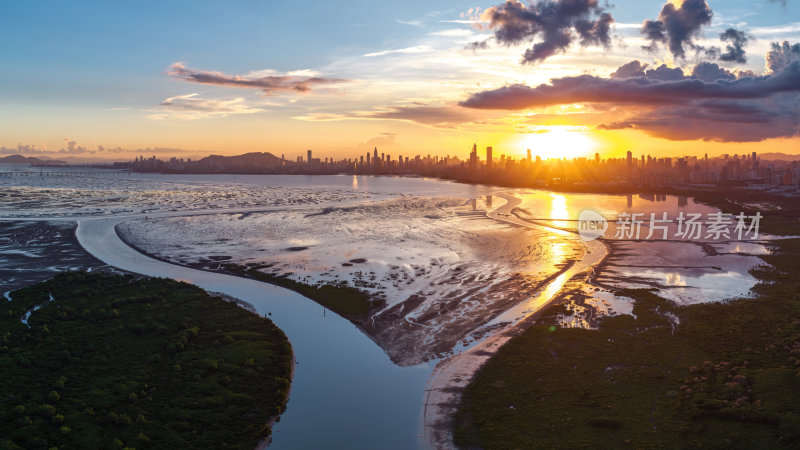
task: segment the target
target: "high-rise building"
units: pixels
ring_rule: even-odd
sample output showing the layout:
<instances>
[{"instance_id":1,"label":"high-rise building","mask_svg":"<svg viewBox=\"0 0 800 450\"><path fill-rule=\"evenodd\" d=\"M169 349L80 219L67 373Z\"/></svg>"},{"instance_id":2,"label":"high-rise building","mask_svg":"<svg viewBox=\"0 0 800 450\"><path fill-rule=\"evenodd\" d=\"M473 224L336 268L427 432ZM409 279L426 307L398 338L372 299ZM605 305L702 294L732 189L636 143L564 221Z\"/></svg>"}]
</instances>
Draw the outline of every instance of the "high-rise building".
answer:
<instances>
[{"instance_id":1,"label":"high-rise building","mask_svg":"<svg viewBox=\"0 0 800 450\"><path fill-rule=\"evenodd\" d=\"M493 150L492 147L487 147L486 150L486 165L488 169L491 169L492 167L493 162L492 155Z\"/></svg>"},{"instance_id":2,"label":"high-rise building","mask_svg":"<svg viewBox=\"0 0 800 450\"><path fill-rule=\"evenodd\" d=\"M757 154L754 150L752 153L752 166L753 170L757 170L758 169L758 165Z\"/></svg>"},{"instance_id":3,"label":"high-rise building","mask_svg":"<svg viewBox=\"0 0 800 450\"><path fill-rule=\"evenodd\" d=\"M530 163L532 158L531 150L529 149L527 149L527 159L528 163Z\"/></svg>"},{"instance_id":4,"label":"high-rise building","mask_svg":"<svg viewBox=\"0 0 800 450\"><path fill-rule=\"evenodd\" d=\"M378 162L378 154L377 147L374 148L373 159L373 161L376 165Z\"/></svg>"},{"instance_id":5,"label":"high-rise building","mask_svg":"<svg viewBox=\"0 0 800 450\"><path fill-rule=\"evenodd\" d=\"M627 151L627 166L629 170L633 168L633 160L632 153L629 149L629 151Z\"/></svg>"},{"instance_id":6,"label":"high-rise building","mask_svg":"<svg viewBox=\"0 0 800 450\"><path fill-rule=\"evenodd\" d=\"M311 165L312 161L312 150L308 149L310 150L307 150L307 161L309 166Z\"/></svg>"},{"instance_id":7,"label":"high-rise building","mask_svg":"<svg viewBox=\"0 0 800 450\"><path fill-rule=\"evenodd\" d=\"M479 160L477 153L477 148L476 144L473 144L473 146L469 159L469 165L471 170L475 170L477 168Z\"/></svg>"}]
</instances>

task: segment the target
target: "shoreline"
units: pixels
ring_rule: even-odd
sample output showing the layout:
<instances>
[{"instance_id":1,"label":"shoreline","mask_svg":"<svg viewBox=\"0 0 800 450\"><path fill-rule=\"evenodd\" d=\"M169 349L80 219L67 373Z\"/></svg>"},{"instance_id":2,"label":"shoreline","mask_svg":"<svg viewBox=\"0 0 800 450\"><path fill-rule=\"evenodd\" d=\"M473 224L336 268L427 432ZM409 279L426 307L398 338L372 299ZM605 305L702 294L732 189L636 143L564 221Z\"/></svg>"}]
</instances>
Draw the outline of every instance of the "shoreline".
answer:
<instances>
[{"instance_id":1,"label":"shoreline","mask_svg":"<svg viewBox=\"0 0 800 450\"><path fill-rule=\"evenodd\" d=\"M260 440L256 445L255 450L264 450L268 447L272 440L274 425L279 421L281 416L283 413L273 416L268 420L266 425L270 427L270 434L266 437ZM289 386L286 392L286 401L282 408L285 411L290 399L293 384L296 362L294 349L292 346L291 351L291 361L290 382Z\"/></svg>"}]
</instances>

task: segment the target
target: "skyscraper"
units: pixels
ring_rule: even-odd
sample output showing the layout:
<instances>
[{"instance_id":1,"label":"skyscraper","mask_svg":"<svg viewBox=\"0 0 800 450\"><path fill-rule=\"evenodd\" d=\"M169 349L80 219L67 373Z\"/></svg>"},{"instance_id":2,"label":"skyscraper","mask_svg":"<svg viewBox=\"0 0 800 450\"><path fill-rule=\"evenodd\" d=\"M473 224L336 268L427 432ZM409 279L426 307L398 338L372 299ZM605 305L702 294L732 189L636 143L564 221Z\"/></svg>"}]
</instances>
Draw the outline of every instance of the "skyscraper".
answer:
<instances>
[{"instance_id":1,"label":"skyscraper","mask_svg":"<svg viewBox=\"0 0 800 450\"><path fill-rule=\"evenodd\" d=\"M312 150L308 149L310 150L307 150L307 161L309 166L311 166L312 160Z\"/></svg>"},{"instance_id":2,"label":"skyscraper","mask_svg":"<svg viewBox=\"0 0 800 450\"><path fill-rule=\"evenodd\" d=\"M627 151L627 166L629 170L633 168L633 162L632 153L629 149L629 151Z\"/></svg>"},{"instance_id":3,"label":"skyscraper","mask_svg":"<svg viewBox=\"0 0 800 450\"><path fill-rule=\"evenodd\" d=\"M477 153L477 148L476 144L473 144L473 147L471 152L469 161L470 165L470 169L474 170L475 169L477 168L479 159Z\"/></svg>"},{"instance_id":4,"label":"skyscraper","mask_svg":"<svg viewBox=\"0 0 800 450\"><path fill-rule=\"evenodd\" d=\"M487 147L486 150L486 165L488 169L492 168L493 159L492 161L492 154L493 150L492 147Z\"/></svg>"},{"instance_id":5,"label":"skyscraper","mask_svg":"<svg viewBox=\"0 0 800 450\"><path fill-rule=\"evenodd\" d=\"M532 158L531 150L529 149L527 149L527 159L528 163L530 163Z\"/></svg>"}]
</instances>

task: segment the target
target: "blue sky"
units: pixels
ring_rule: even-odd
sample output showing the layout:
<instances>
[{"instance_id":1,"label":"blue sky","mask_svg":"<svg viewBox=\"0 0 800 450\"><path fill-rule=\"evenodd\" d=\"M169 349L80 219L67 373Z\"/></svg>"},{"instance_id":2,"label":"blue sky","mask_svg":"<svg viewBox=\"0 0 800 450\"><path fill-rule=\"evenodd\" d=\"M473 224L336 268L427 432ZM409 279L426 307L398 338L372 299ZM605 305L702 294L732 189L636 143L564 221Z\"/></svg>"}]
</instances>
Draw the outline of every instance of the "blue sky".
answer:
<instances>
[{"instance_id":1,"label":"blue sky","mask_svg":"<svg viewBox=\"0 0 800 450\"><path fill-rule=\"evenodd\" d=\"M87 149L119 147L131 148L160 147L231 152L258 150L276 141L288 153L300 153L307 145L342 154L374 141L409 147L461 145L485 135L496 139L501 131L369 116L369 112L422 103L435 108L449 108L479 88L519 82L535 85L553 77L591 73L605 76L626 61L637 58L652 64L678 64L688 69L695 61L671 61L669 55L646 55L640 50L638 25L645 19L655 19L664 1L617 1L607 8L617 23L613 48L605 52L574 48L550 62L528 67L519 64L521 46L497 46L486 52L465 52L462 47L471 40L488 38L493 30L478 30L468 21L470 8L486 9L502 2L422 1L401 2L331 1L169 1L165 2L51 1L4 2L0 8L0 146L15 148L19 143L53 151L73 139ZM797 42L800 35L800 6L790 0L786 6L766 0L752 1L709 1L715 20L701 33L710 40L729 25L750 31L755 37L748 46L748 62L740 68L763 72L765 53L771 40ZM178 61L195 70L253 77L268 70L280 75L303 69L324 77L346 78L355 82L313 90L312 94L274 93L267 95L259 90L191 83L169 75L170 66ZM221 110L210 115L171 113L163 103L202 99L202 110L221 104Z\"/></svg>"}]
</instances>

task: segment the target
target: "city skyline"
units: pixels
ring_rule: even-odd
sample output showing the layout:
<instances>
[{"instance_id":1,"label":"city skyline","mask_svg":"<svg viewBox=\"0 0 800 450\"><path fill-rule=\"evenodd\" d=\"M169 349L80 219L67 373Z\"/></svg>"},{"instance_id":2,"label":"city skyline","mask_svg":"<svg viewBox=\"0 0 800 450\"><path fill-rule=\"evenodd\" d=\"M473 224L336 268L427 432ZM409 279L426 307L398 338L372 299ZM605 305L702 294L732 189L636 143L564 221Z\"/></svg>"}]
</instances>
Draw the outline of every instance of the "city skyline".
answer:
<instances>
[{"instance_id":1,"label":"city skyline","mask_svg":"<svg viewBox=\"0 0 800 450\"><path fill-rule=\"evenodd\" d=\"M196 160L173 157L166 159L140 156L128 163L115 163L113 167L138 172L183 173L294 174L321 175L394 175L419 176L490 185L563 189L579 189L603 191L627 190L639 188L650 189L724 189L729 186L748 186L763 190L779 187L787 193L796 193L800 187L800 160L781 154L767 153L765 159L755 151L748 154L726 154L710 158L708 154L700 156L657 156L628 152L622 157L602 157L596 152L593 157L553 158L543 159L529 151L526 156L518 159L503 154L495 158L493 146L485 147L480 157L478 145L474 143L467 159L455 155L394 155L380 151L377 147L365 154L339 159L323 155L316 157L312 149L293 159L266 153L251 153L227 157L212 155Z\"/></svg>"},{"instance_id":2,"label":"city skyline","mask_svg":"<svg viewBox=\"0 0 800 450\"><path fill-rule=\"evenodd\" d=\"M525 158L527 148L540 157L607 155L617 157L632 149L658 156L766 152L797 153L800 47L800 13L792 2L621 1L612 6L590 0L562 3L489 2L477 4L449 0L432 5L418 1L396 5L350 2L340 5L239 2L233 8L205 2L110 7L99 2L48 5L46 9L24 4L6 5L2 33L7 63L0 75L0 153L126 161L148 149L160 156L200 157L210 153L229 155L260 151L296 157L311 148L339 158L362 153L377 146L392 154L451 154L478 142L492 142L497 155Z\"/></svg>"}]
</instances>

